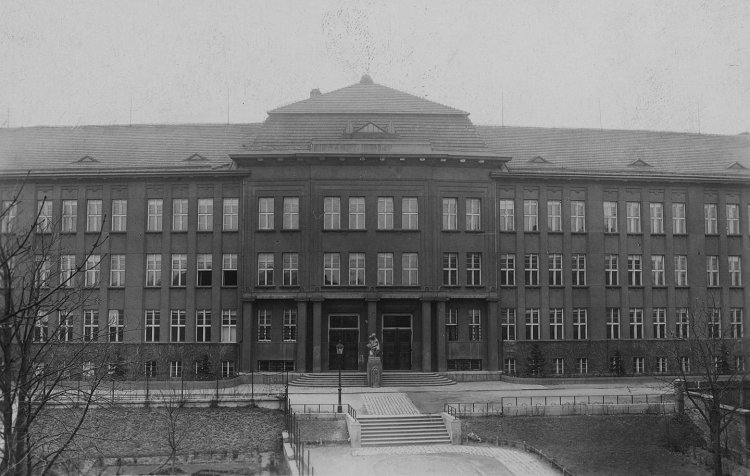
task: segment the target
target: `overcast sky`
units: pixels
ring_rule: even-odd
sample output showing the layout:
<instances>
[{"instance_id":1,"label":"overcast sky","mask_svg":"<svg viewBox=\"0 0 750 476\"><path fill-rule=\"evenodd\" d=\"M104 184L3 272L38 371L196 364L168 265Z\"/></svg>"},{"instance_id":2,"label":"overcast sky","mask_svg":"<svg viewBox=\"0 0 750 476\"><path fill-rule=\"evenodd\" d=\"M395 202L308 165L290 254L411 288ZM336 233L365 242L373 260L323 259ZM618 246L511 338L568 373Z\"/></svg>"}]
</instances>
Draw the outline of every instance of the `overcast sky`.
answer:
<instances>
[{"instance_id":1,"label":"overcast sky","mask_svg":"<svg viewBox=\"0 0 750 476\"><path fill-rule=\"evenodd\" d=\"M729 134L750 131L750 1L512 1L290 1L47 1L1 0L0 5L0 126L154 123L231 123L263 121L269 109L307 97L312 87L327 92L357 82L364 71L370 73L375 82L466 110L475 123L552 127L644 129Z\"/></svg>"}]
</instances>

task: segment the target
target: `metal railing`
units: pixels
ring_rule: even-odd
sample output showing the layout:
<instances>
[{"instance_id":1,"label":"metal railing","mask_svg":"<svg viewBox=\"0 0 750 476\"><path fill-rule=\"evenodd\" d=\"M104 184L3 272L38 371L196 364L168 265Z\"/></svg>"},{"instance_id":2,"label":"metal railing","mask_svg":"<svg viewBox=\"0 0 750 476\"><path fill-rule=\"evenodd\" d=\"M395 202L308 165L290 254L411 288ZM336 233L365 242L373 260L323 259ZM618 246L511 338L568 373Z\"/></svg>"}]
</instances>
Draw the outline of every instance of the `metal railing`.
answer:
<instances>
[{"instance_id":1,"label":"metal railing","mask_svg":"<svg viewBox=\"0 0 750 476\"><path fill-rule=\"evenodd\" d=\"M554 458L546 454L540 450L530 445L525 442L521 442L496 438L494 441L488 441L488 443L503 447L509 447L519 449L532 454L552 466L557 470L560 471L563 476L574 476L572 472L564 467L565 466Z\"/></svg>"}]
</instances>

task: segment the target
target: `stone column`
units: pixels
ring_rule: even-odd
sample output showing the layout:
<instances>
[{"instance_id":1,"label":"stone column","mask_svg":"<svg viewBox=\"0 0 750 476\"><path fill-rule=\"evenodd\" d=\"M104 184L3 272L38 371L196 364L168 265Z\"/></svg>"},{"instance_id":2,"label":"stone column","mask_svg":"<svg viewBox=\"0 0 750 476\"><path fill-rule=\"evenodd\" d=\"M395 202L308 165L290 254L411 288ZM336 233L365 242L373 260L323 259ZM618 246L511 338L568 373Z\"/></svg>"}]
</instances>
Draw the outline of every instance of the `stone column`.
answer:
<instances>
[{"instance_id":1,"label":"stone column","mask_svg":"<svg viewBox=\"0 0 750 476\"><path fill-rule=\"evenodd\" d=\"M307 326L307 300L297 300L297 330L296 353L296 358L295 367L297 372L303 372L307 370L306 354L307 334L306 328Z\"/></svg>"},{"instance_id":2,"label":"stone column","mask_svg":"<svg viewBox=\"0 0 750 476\"><path fill-rule=\"evenodd\" d=\"M436 319L435 319L437 330L436 328L437 342L437 367L439 372L445 372L447 369L446 346L445 323L445 318L446 300L439 300L437 303Z\"/></svg>"},{"instance_id":3,"label":"stone column","mask_svg":"<svg viewBox=\"0 0 750 476\"><path fill-rule=\"evenodd\" d=\"M313 369L312 367L313 372L321 372L322 368L321 363L321 343L322 321L322 300L315 300L313 303L313 320L312 324L313 328L312 330L313 338L312 340L313 344Z\"/></svg>"},{"instance_id":4,"label":"stone column","mask_svg":"<svg viewBox=\"0 0 750 476\"><path fill-rule=\"evenodd\" d=\"M499 370L498 356L500 343L498 337L498 320L499 318L498 301L497 297L488 297L488 304L487 329L487 348L488 354L487 359L489 371L495 371Z\"/></svg>"},{"instance_id":5,"label":"stone column","mask_svg":"<svg viewBox=\"0 0 750 476\"><path fill-rule=\"evenodd\" d=\"M431 301L423 299L422 304L422 372L432 371L432 345L431 347L432 339L432 322Z\"/></svg>"}]
</instances>

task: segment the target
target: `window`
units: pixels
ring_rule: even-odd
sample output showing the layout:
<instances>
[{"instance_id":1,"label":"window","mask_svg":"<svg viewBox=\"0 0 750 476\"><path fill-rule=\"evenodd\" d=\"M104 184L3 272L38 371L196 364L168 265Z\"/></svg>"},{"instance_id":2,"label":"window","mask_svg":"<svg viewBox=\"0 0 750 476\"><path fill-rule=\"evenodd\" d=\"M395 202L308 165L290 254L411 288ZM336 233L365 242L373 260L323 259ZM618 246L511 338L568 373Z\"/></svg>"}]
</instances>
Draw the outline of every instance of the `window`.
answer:
<instances>
[{"instance_id":1,"label":"window","mask_svg":"<svg viewBox=\"0 0 750 476\"><path fill-rule=\"evenodd\" d=\"M146 287L157 287L161 286L161 258L162 258L160 254L147 254L146 257L147 264L146 269Z\"/></svg>"},{"instance_id":2,"label":"window","mask_svg":"<svg viewBox=\"0 0 750 476\"><path fill-rule=\"evenodd\" d=\"M467 263L466 274L467 278L466 285L469 286L481 286L482 284L481 269L482 257L481 253L477 253L467 253L466 257L467 259Z\"/></svg>"},{"instance_id":3,"label":"window","mask_svg":"<svg viewBox=\"0 0 750 476\"><path fill-rule=\"evenodd\" d=\"M708 337L712 339L718 339L722 337L721 324L721 308L709 308L708 313Z\"/></svg>"},{"instance_id":4,"label":"window","mask_svg":"<svg viewBox=\"0 0 750 476\"><path fill-rule=\"evenodd\" d=\"M499 206L500 218L499 227L500 231L515 231L514 214L514 200L511 199L499 200Z\"/></svg>"},{"instance_id":5,"label":"window","mask_svg":"<svg viewBox=\"0 0 750 476\"><path fill-rule=\"evenodd\" d=\"M504 359L504 372L509 375L515 375L516 373L516 359L514 358L508 358Z\"/></svg>"},{"instance_id":6,"label":"window","mask_svg":"<svg viewBox=\"0 0 750 476\"><path fill-rule=\"evenodd\" d=\"M688 308L677 308L675 316L675 336L682 339L689 338L690 333L689 330L689 317Z\"/></svg>"},{"instance_id":7,"label":"window","mask_svg":"<svg viewBox=\"0 0 750 476\"><path fill-rule=\"evenodd\" d=\"M632 361L633 365L633 373L636 374L641 374L645 372L645 358L643 357L633 357Z\"/></svg>"},{"instance_id":8,"label":"window","mask_svg":"<svg viewBox=\"0 0 750 476\"><path fill-rule=\"evenodd\" d=\"M181 378L183 375L183 370L182 361L170 361L170 377L173 378Z\"/></svg>"},{"instance_id":9,"label":"window","mask_svg":"<svg viewBox=\"0 0 750 476\"><path fill-rule=\"evenodd\" d=\"M538 200L524 200L524 231L529 232L534 232L539 231L538 224Z\"/></svg>"},{"instance_id":10,"label":"window","mask_svg":"<svg viewBox=\"0 0 750 476\"><path fill-rule=\"evenodd\" d=\"M45 200L38 202L38 215L36 225L36 231L39 233L50 233L52 230L52 201Z\"/></svg>"},{"instance_id":11,"label":"window","mask_svg":"<svg viewBox=\"0 0 750 476\"><path fill-rule=\"evenodd\" d=\"M221 363L221 372L222 378L227 378L232 377L235 373L235 365L234 361L222 360Z\"/></svg>"},{"instance_id":12,"label":"window","mask_svg":"<svg viewBox=\"0 0 750 476\"><path fill-rule=\"evenodd\" d=\"M147 232L162 232L163 210L163 199L149 199L147 202Z\"/></svg>"},{"instance_id":13,"label":"window","mask_svg":"<svg viewBox=\"0 0 750 476\"><path fill-rule=\"evenodd\" d=\"M178 232L187 231L188 225L188 199L173 199L172 204L172 230Z\"/></svg>"},{"instance_id":14,"label":"window","mask_svg":"<svg viewBox=\"0 0 750 476\"><path fill-rule=\"evenodd\" d=\"M185 287L187 283L186 277L187 275L187 256L184 254L173 254L171 257L171 287Z\"/></svg>"},{"instance_id":15,"label":"window","mask_svg":"<svg viewBox=\"0 0 750 476\"><path fill-rule=\"evenodd\" d=\"M186 310L173 310L170 311L170 342L184 342L186 338Z\"/></svg>"},{"instance_id":16,"label":"window","mask_svg":"<svg viewBox=\"0 0 750 476\"><path fill-rule=\"evenodd\" d=\"M77 213L77 200L62 200L62 219L61 228L63 233L76 233Z\"/></svg>"},{"instance_id":17,"label":"window","mask_svg":"<svg viewBox=\"0 0 750 476\"><path fill-rule=\"evenodd\" d=\"M233 309L222 309L221 334L220 336L221 342L228 343L232 343L236 342L237 313L237 311Z\"/></svg>"},{"instance_id":18,"label":"window","mask_svg":"<svg viewBox=\"0 0 750 476\"><path fill-rule=\"evenodd\" d=\"M563 308L551 308L549 311L550 339L555 340L564 340L564 329Z\"/></svg>"},{"instance_id":19,"label":"window","mask_svg":"<svg viewBox=\"0 0 750 476\"><path fill-rule=\"evenodd\" d=\"M74 274L76 270L75 257L74 255L62 255L60 265L60 287L66 288L73 287L74 283Z\"/></svg>"},{"instance_id":20,"label":"window","mask_svg":"<svg viewBox=\"0 0 750 476\"><path fill-rule=\"evenodd\" d=\"M284 342L296 342L297 338L297 309L284 309L283 314L283 332L282 337Z\"/></svg>"},{"instance_id":21,"label":"window","mask_svg":"<svg viewBox=\"0 0 750 476\"><path fill-rule=\"evenodd\" d=\"M573 338L575 339L582 340L587 339L587 310L580 308L573 308Z\"/></svg>"},{"instance_id":22,"label":"window","mask_svg":"<svg viewBox=\"0 0 750 476\"><path fill-rule=\"evenodd\" d=\"M706 257L707 286L712 287L719 287L719 257L713 255Z\"/></svg>"},{"instance_id":23,"label":"window","mask_svg":"<svg viewBox=\"0 0 750 476\"><path fill-rule=\"evenodd\" d=\"M539 286L539 258L538 254L525 254L525 286Z\"/></svg>"},{"instance_id":24,"label":"window","mask_svg":"<svg viewBox=\"0 0 750 476\"><path fill-rule=\"evenodd\" d=\"M628 255L627 259L628 261L628 285L637 287L638 286L642 286L642 255Z\"/></svg>"},{"instance_id":25,"label":"window","mask_svg":"<svg viewBox=\"0 0 750 476\"><path fill-rule=\"evenodd\" d=\"M655 308L652 310L653 326L653 337L657 339L662 339L666 338L666 308Z\"/></svg>"},{"instance_id":26,"label":"window","mask_svg":"<svg viewBox=\"0 0 750 476\"><path fill-rule=\"evenodd\" d=\"M550 286L563 286L563 274L562 263L563 259L562 254L550 254L548 257L549 283Z\"/></svg>"},{"instance_id":27,"label":"window","mask_svg":"<svg viewBox=\"0 0 750 476\"><path fill-rule=\"evenodd\" d=\"M33 334L32 339L35 342L46 342L49 337L49 315L44 313L45 311L40 310L34 322Z\"/></svg>"},{"instance_id":28,"label":"window","mask_svg":"<svg viewBox=\"0 0 750 476\"><path fill-rule=\"evenodd\" d=\"M617 255L605 255L605 286L619 286L619 276L618 265L619 259Z\"/></svg>"},{"instance_id":29,"label":"window","mask_svg":"<svg viewBox=\"0 0 750 476\"><path fill-rule=\"evenodd\" d=\"M502 341L512 341L516 340L516 310L511 308L503 308L500 310L501 318L501 323Z\"/></svg>"},{"instance_id":30,"label":"window","mask_svg":"<svg viewBox=\"0 0 750 476\"><path fill-rule=\"evenodd\" d=\"M211 342L211 310L204 310L206 309L196 311L196 342Z\"/></svg>"},{"instance_id":31,"label":"window","mask_svg":"<svg viewBox=\"0 0 750 476\"><path fill-rule=\"evenodd\" d=\"M112 287L123 287L125 284L125 255L116 254L118 255L111 255L110 264L110 284L108 284Z\"/></svg>"},{"instance_id":32,"label":"window","mask_svg":"<svg viewBox=\"0 0 750 476\"><path fill-rule=\"evenodd\" d=\"M448 286L454 286L458 285L457 279L458 273L458 253L443 253L443 285Z\"/></svg>"},{"instance_id":33,"label":"window","mask_svg":"<svg viewBox=\"0 0 750 476\"><path fill-rule=\"evenodd\" d=\"M709 235L718 234L717 204L704 204L705 233L705 234Z\"/></svg>"},{"instance_id":34,"label":"window","mask_svg":"<svg viewBox=\"0 0 750 476\"><path fill-rule=\"evenodd\" d=\"M526 340L540 340L540 312L538 308L530 308L525 310Z\"/></svg>"},{"instance_id":35,"label":"window","mask_svg":"<svg viewBox=\"0 0 750 476\"><path fill-rule=\"evenodd\" d=\"M672 203L672 216L673 234L686 234L686 210L685 203Z\"/></svg>"},{"instance_id":36,"label":"window","mask_svg":"<svg viewBox=\"0 0 750 476\"><path fill-rule=\"evenodd\" d=\"M102 225L102 200L87 200L87 223L86 232L97 232L101 231Z\"/></svg>"},{"instance_id":37,"label":"window","mask_svg":"<svg viewBox=\"0 0 750 476\"><path fill-rule=\"evenodd\" d=\"M68 342L73 340L73 327L72 318L69 312L61 309L58 313L58 337L59 341L64 342Z\"/></svg>"},{"instance_id":38,"label":"window","mask_svg":"<svg viewBox=\"0 0 750 476\"><path fill-rule=\"evenodd\" d=\"M745 369L745 361L744 356L737 355L735 356L734 357L734 367L735 371L739 372L743 372Z\"/></svg>"},{"instance_id":39,"label":"window","mask_svg":"<svg viewBox=\"0 0 750 476\"><path fill-rule=\"evenodd\" d=\"M667 373L668 371L668 363L667 365L668 359L665 357L657 357L656 359L657 369L657 373Z\"/></svg>"},{"instance_id":40,"label":"window","mask_svg":"<svg viewBox=\"0 0 750 476\"><path fill-rule=\"evenodd\" d=\"M406 197L402 199L402 229L413 230L418 229L418 200L414 197Z\"/></svg>"},{"instance_id":41,"label":"window","mask_svg":"<svg viewBox=\"0 0 750 476\"><path fill-rule=\"evenodd\" d=\"M442 230L458 230L457 219L457 198L442 198Z\"/></svg>"},{"instance_id":42,"label":"window","mask_svg":"<svg viewBox=\"0 0 750 476\"><path fill-rule=\"evenodd\" d=\"M336 286L340 285L340 257L339 253L324 253L324 285L329 286Z\"/></svg>"},{"instance_id":43,"label":"window","mask_svg":"<svg viewBox=\"0 0 750 476\"><path fill-rule=\"evenodd\" d=\"M378 230L392 230L394 226L393 221L393 216L394 212L393 207L393 197L379 197L377 202L378 210Z\"/></svg>"},{"instance_id":44,"label":"window","mask_svg":"<svg viewBox=\"0 0 750 476\"><path fill-rule=\"evenodd\" d=\"M515 255L511 254L500 254L500 286L515 286Z\"/></svg>"},{"instance_id":45,"label":"window","mask_svg":"<svg viewBox=\"0 0 750 476\"><path fill-rule=\"evenodd\" d=\"M564 369L564 359L562 358L553 358L553 373L556 375L563 375L565 370Z\"/></svg>"},{"instance_id":46,"label":"window","mask_svg":"<svg viewBox=\"0 0 750 476\"><path fill-rule=\"evenodd\" d=\"M632 234L641 234L641 202L626 202L626 213L627 233Z\"/></svg>"},{"instance_id":47,"label":"window","mask_svg":"<svg viewBox=\"0 0 750 476\"><path fill-rule=\"evenodd\" d=\"M299 197L283 197L283 229L288 230L299 230Z\"/></svg>"},{"instance_id":48,"label":"window","mask_svg":"<svg viewBox=\"0 0 750 476\"><path fill-rule=\"evenodd\" d=\"M572 257L572 286L586 286L586 256L582 254L573 254Z\"/></svg>"},{"instance_id":49,"label":"window","mask_svg":"<svg viewBox=\"0 0 750 476\"><path fill-rule=\"evenodd\" d=\"M481 314L480 310L474 309L469 311L469 341L479 341L482 339L481 332Z\"/></svg>"},{"instance_id":50,"label":"window","mask_svg":"<svg viewBox=\"0 0 750 476\"><path fill-rule=\"evenodd\" d=\"M584 357L582 358L576 358L576 370L578 374L587 374L588 372L588 359Z\"/></svg>"},{"instance_id":51,"label":"window","mask_svg":"<svg viewBox=\"0 0 750 476\"><path fill-rule=\"evenodd\" d=\"M146 378L155 378L157 374L157 362L153 360L149 360L144 363L144 374Z\"/></svg>"},{"instance_id":52,"label":"window","mask_svg":"<svg viewBox=\"0 0 750 476\"><path fill-rule=\"evenodd\" d=\"M196 262L197 264L197 286L212 286L212 254L198 254Z\"/></svg>"},{"instance_id":53,"label":"window","mask_svg":"<svg viewBox=\"0 0 750 476\"><path fill-rule=\"evenodd\" d=\"M365 272L366 268L365 253L349 253L349 286L365 286ZM381 262L381 254L378 254L378 285L384 285L386 284L381 284L381 278L383 279L383 283L385 282L385 271L382 271L383 275L381 276L381 265L385 265L385 262ZM392 260L391 258L391 278L392 276Z\"/></svg>"},{"instance_id":54,"label":"window","mask_svg":"<svg viewBox=\"0 0 750 476\"><path fill-rule=\"evenodd\" d=\"M665 260L663 255L651 255L652 279L652 286L665 286Z\"/></svg>"},{"instance_id":55,"label":"window","mask_svg":"<svg viewBox=\"0 0 750 476\"><path fill-rule=\"evenodd\" d=\"M419 284L418 267L418 253L402 253L402 286L415 286Z\"/></svg>"},{"instance_id":56,"label":"window","mask_svg":"<svg viewBox=\"0 0 750 476\"><path fill-rule=\"evenodd\" d=\"M259 230L274 230L274 198L270 197L262 197L258 199L258 208L259 212L258 225Z\"/></svg>"},{"instance_id":57,"label":"window","mask_svg":"<svg viewBox=\"0 0 750 476\"><path fill-rule=\"evenodd\" d=\"M458 341L457 311L456 309L446 309L446 322L445 326L446 334L447 341Z\"/></svg>"},{"instance_id":58,"label":"window","mask_svg":"<svg viewBox=\"0 0 750 476\"><path fill-rule=\"evenodd\" d=\"M298 286L299 262L298 253L282 253L283 269L283 286Z\"/></svg>"},{"instance_id":59,"label":"window","mask_svg":"<svg viewBox=\"0 0 750 476\"><path fill-rule=\"evenodd\" d=\"M145 342L160 342L160 311L156 310L146 310L145 313Z\"/></svg>"},{"instance_id":60,"label":"window","mask_svg":"<svg viewBox=\"0 0 750 476\"><path fill-rule=\"evenodd\" d=\"M466 200L466 231L477 231L481 230L481 203L480 199L471 198Z\"/></svg>"},{"instance_id":61,"label":"window","mask_svg":"<svg viewBox=\"0 0 750 476\"><path fill-rule=\"evenodd\" d=\"M607 308L606 312L607 316L607 339L614 340L620 338L620 308Z\"/></svg>"},{"instance_id":62,"label":"window","mask_svg":"<svg viewBox=\"0 0 750 476\"><path fill-rule=\"evenodd\" d=\"M17 212L18 208L17 203L11 200L4 200L0 205L0 233L12 233L14 230L14 223L17 216Z\"/></svg>"},{"instance_id":63,"label":"window","mask_svg":"<svg viewBox=\"0 0 750 476\"><path fill-rule=\"evenodd\" d=\"M336 230L340 229L340 197L324 197L324 230Z\"/></svg>"},{"instance_id":64,"label":"window","mask_svg":"<svg viewBox=\"0 0 750 476\"><path fill-rule=\"evenodd\" d=\"M239 198L223 198L223 216L222 227L224 231L238 231L238 218Z\"/></svg>"},{"instance_id":65,"label":"window","mask_svg":"<svg viewBox=\"0 0 750 476\"><path fill-rule=\"evenodd\" d=\"M662 203L650 203L650 212L651 234L664 234L664 209Z\"/></svg>"},{"instance_id":66,"label":"window","mask_svg":"<svg viewBox=\"0 0 750 476\"><path fill-rule=\"evenodd\" d=\"M51 268L51 264L48 256L35 256L35 274L31 279L35 279L36 283L40 289L48 289L50 285ZM12 256L8 261L10 267L13 268L15 260ZM0 271L0 288L4 287L3 280L3 273Z\"/></svg>"},{"instance_id":67,"label":"window","mask_svg":"<svg viewBox=\"0 0 750 476\"><path fill-rule=\"evenodd\" d=\"M272 286L274 283L274 253L258 253L258 280L257 282L258 286Z\"/></svg>"},{"instance_id":68,"label":"window","mask_svg":"<svg viewBox=\"0 0 750 476\"><path fill-rule=\"evenodd\" d=\"M266 309L258 309L258 342L271 342L271 315L270 310Z\"/></svg>"},{"instance_id":69,"label":"window","mask_svg":"<svg viewBox=\"0 0 750 476\"><path fill-rule=\"evenodd\" d=\"M643 308L630 308L630 339L643 339Z\"/></svg>"},{"instance_id":70,"label":"window","mask_svg":"<svg viewBox=\"0 0 750 476\"><path fill-rule=\"evenodd\" d=\"M687 256L683 255L675 255L674 258L675 282L675 286L684 287L688 285L687 262Z\"/></svg>"},{"instance_id":71,"label":"window","mask_svg":"<svg viewBox=\"0 0 750 476\"><path fill-rule=\"evenodd\" d=\"M571 201L571 233L582 233L586 231L585 224L585 201Z\"/></svg>"},{"instance_id":72,"label":"window","mask_svg":"<svg viewBox=\"0 0 750 476\"><path fill-rule=\"evenodd\" d=\"M611 201L603 201L604 221L604 233L617 233L618 229L617 216L618 205L617 202Z\"/></svg>"},{"instance_id":73,"label":"window","mask_svg":"<svg viewBox=\"0 0 750 476\"><path fill-rule=\"evenodd\" d=\"M365 197L349 197L349 229L354 230L363 230L366 228L365 221Z\"/></svg>"},{"instance_id":74,"label":"window","mask_svg":"<svg viewBox=\"0 0 750 476\"><path fill-rule=\"evenodd\" d=\"M112 232L126 232L127 226L127 200L122 199L112 200Z\"/></svg>"},{"instance_id":75,"label":"window","mask_svg":"<svg viewBox=\"0 0 750 476\"><path fill-rule=\"evenodd\" d=\"M98 341L99 323L99 314L98 310L84 310L83 337L84 341Z\"/></svg>"},{"instance_id":76,"label":"window","mask_svg":"<svg viewBox=\"0 0 750 476\"><path fill-rule=\"evenodd\" d=\"M730 308L730 315L731 337L736 339L743 338L744 336L743 311L742 308Z\"/></svg>"},{"instance_id":77,"label":"window","mask_svg":"<svg viewBox=\"0 0 750 476\"><path fill-rule=\"evenodd\" d=\"M547 207L548 229L549 232L561 232L562 230L561 202L557 200L552 200L547 202Z\"/></svg>"},{"instance_id":78,"label":"window","mask_svg":"<svg viewBox=\"0 0 750 476\"><path fill-rule=\"evenodd\" d=\"M680 363L681 371L686 374L691 373L690 358L686 356L682 356L681 358L680 356Z\"/></svg>"},{"instance_id":79,"label":"window","mask_svg":"<svg viewBox=\"0 0 750 476\"><path fill-rule=\"evenodd\" d=\"M209 198L198 199L198 231L213 231L213 199Z\"/></svg>"},{"instance_id":80,"label":"window","mask_svg":"<svg viewBox=\"0 0 750 476\"><path fill-rule=\"evenodd\" d=\"M730 286L734 287L738 287L742 286L741 271L741 256L729 256L728 259L729 276L730 280Z\"/></svg>"},{"instance_id":81,"label":"window","mask_svg":"<svg viewBox=\"0 0 750 476\"><path fill-rule=\"evenodd\" d=\"M91 255L87 257L85 272L84 277L84 287L98 287L100 283L100 269L101 255Z\"/></svg>"},{"instance_id":82,"label":"window","mask_svg":"<svg viewBox=\"0 0 750 476\"><path fill-rule=\"evenodd\" d=\"M222 254L222 286L232 287L237 286L238 280L238 271L237 273L238 258L237 254Z\"/></svg>"}]
</instances>

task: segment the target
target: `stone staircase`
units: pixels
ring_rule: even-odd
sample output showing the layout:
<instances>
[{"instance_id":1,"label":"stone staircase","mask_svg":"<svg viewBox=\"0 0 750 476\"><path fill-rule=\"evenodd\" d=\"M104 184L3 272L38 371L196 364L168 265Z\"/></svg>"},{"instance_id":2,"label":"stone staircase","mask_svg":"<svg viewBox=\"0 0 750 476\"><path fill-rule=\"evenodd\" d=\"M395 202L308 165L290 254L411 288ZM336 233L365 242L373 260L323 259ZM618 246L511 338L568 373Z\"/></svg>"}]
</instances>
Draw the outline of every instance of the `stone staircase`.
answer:
<instances>
[{"instance_id":1,"label":"stone staircase","mask_svg":"<svg viewBox=\"0 0 750 476\"><path fill-rule=\"evenodd\" d=\"M440 415L402 415L386 416L374 415L370 416L362 415L356 418L361 425L361 446L390 446L436 444L450 444L451 440L442 418Z\"/></svg>"},{"instance_id":2,"label":"stone staircase","mask_svg":"<svg viewBox=\"0 0 750 476\"><path fill-rule=\"evenodd\" d=\"M382 376L381 387L401 387L454 385L456 382L444 376L429 372L384 372ZM338 387L338 374L334 372L329 373L305 373L291 381L289 385L294 386L319 387ZM367 378L365 373L361 372L342 372L341 379L342 387L367 387Z\"/></svg>"}]
</instances>

